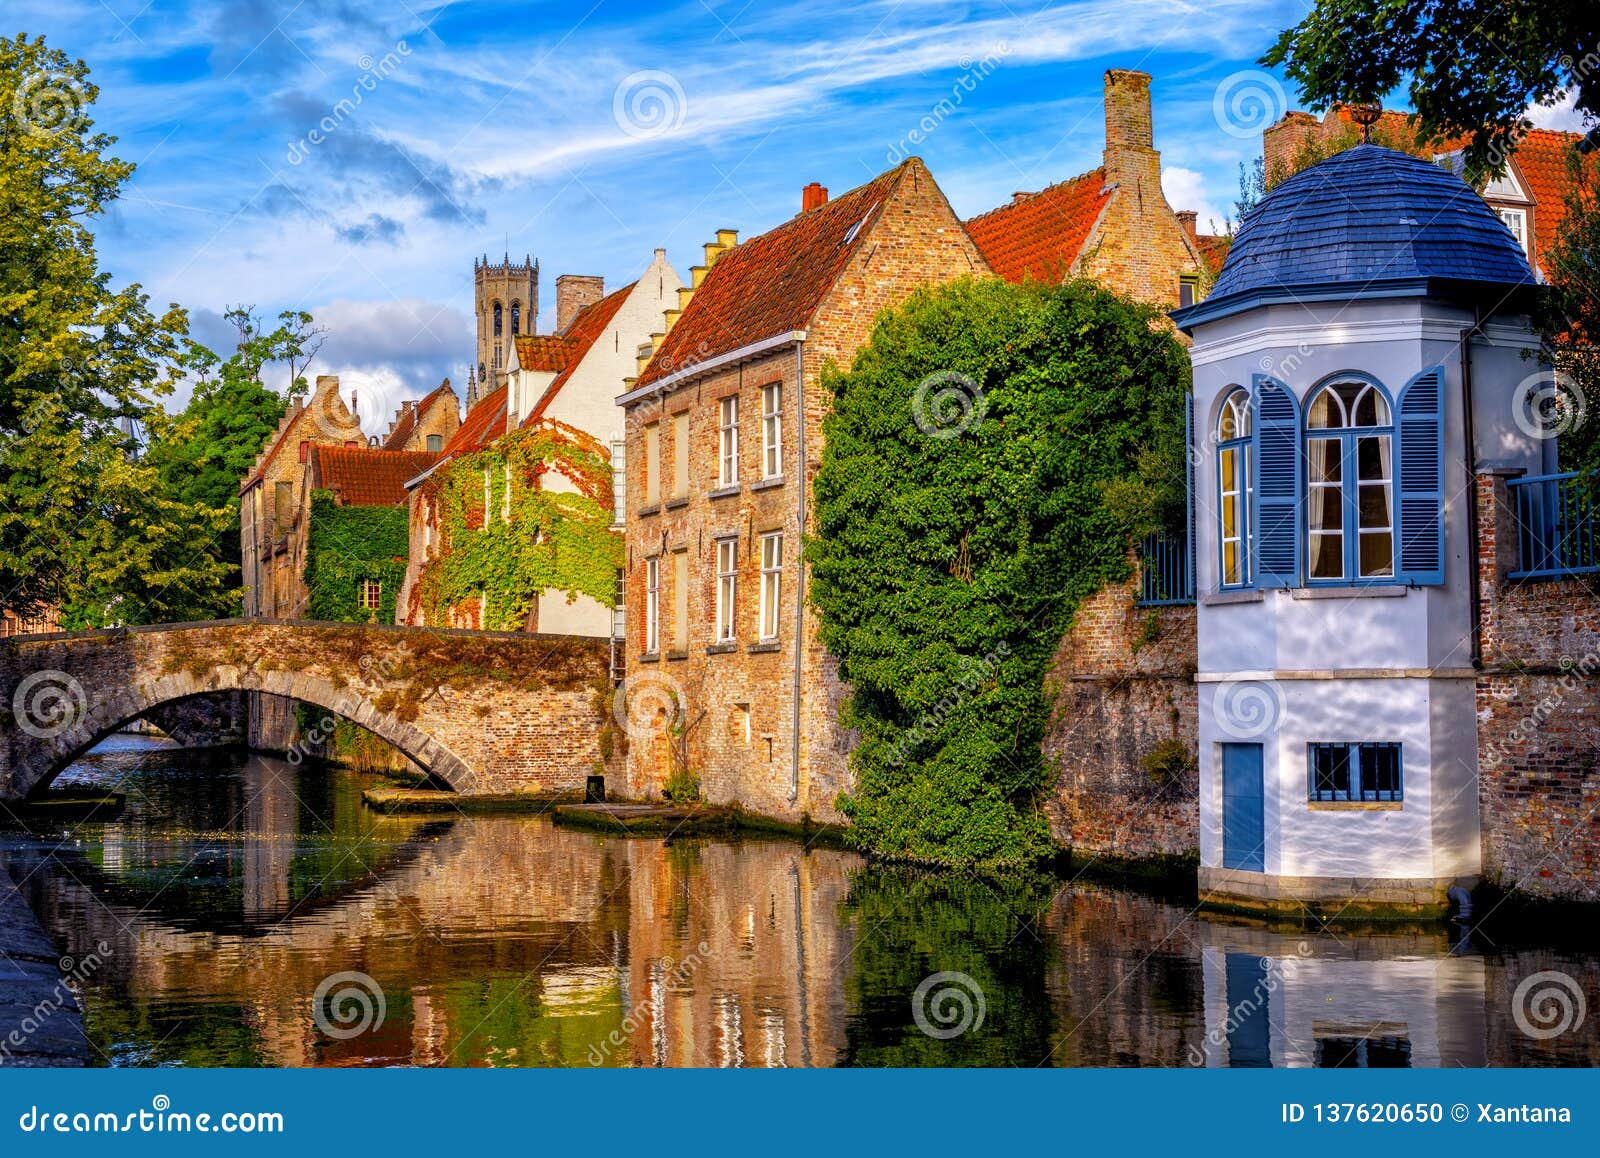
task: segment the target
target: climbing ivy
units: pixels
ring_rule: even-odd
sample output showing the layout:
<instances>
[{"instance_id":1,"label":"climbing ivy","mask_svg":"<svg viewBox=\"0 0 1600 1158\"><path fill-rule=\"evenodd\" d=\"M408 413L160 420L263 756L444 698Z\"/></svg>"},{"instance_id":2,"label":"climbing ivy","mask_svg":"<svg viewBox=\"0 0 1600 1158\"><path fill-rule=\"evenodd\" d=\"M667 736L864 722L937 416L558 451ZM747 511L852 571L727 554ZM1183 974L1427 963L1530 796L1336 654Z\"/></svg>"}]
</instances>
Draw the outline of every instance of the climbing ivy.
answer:
<instances>
[{"instance_id":1,"label":"climbing ivy","mask_svg":"<svg viewBox=\"0 0 1600 1158\"><path fill-rule=\"evenodd\" d=\"M1181 504L1187 356L1157 312L1084 281L1055 286L967 280L918 294L880 320L849 371L825 375L835 400L815 488L818 537L808 545L821 635L853 690L844 719L861 737L852 757L855 790L838 801L858 843L878 856L928 863L995 867L1030 862L1053 851L1038 802L1051 777L1040 747L1051 706L1043 677L1078 603L1104 585L1127 578L1130 540Z\"/></svg>"},{"instance_id":2,"label":"climbing ivy","mask_svg":"<svg viewBox=\"0 0 1600 1158\"><path fill-rule=\"evenodd\" d=\"M408 548L408 511L401 507L341 506L330 491L320 490L312 493L306 548L305 581L308 589L307 618L318 620L395 623L396 596L405 574ZM381 583L380 606L376 610L361 607L361 587L367 579Z\"/></svg>"},{"instance_id":3,"label":"climbing ivy","mask_svg":"<svg viewBox=\"0 0 1600 1158\"><path fill-rule=\"evenodd\" d=\"M623 564L624 543L612 524L612 474L608 453L596 439L573 427L547 420L537 426L505 434L482 450L452 460L421 485L420 498L436 512L438 535L433 557L420 568L416 598L429 623L447 623L451 606L485 597L483 628L518 631L525 626L542 592L561 592L571 599L582 593L609 608L615 605L616 572Z\"/></svg>"}]
</instances>

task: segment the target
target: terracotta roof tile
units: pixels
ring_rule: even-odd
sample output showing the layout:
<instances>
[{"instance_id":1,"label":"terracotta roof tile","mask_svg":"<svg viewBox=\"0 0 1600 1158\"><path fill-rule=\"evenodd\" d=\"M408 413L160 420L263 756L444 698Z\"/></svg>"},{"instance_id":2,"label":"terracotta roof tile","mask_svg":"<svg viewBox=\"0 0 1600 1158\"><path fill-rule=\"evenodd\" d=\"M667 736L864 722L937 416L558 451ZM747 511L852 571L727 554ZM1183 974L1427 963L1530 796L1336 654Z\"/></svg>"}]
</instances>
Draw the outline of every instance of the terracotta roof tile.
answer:
<instances>
[{"instance_id":1,"label":"terracotta roof tile","mask_svg":"<svg viewBox=\"0 0 1600 1158\"><path fill-rule=\"evenodd\" d=\"M312 475L319 487L333 492L343 506L395 506L404 503L406 497L405 482L428 469L439 457L438 453L388 450L375 448L349 448L320 445L312 448Z\"/></svg>"},{"instance_id":2,"label":"terracotta roof tile","mask_svg":"<svg viewBox=\"0 0 1600 1158\"><path fill-rule=\"evenodd\" d=\"M524 370L561 373L582 354L570 338L560 335L544 335L522 334L514 338L518 364Z\"/></svg>"},{"instance_id":3,"label":"terracotta roof tile","mask_svg":"<svg viewBox=\"0 0 1600 1158\"><path fill-rule=\"evenodd\" d=\"M858 250L903 175L921 161L913 157L857 189L847 192L721 254L634 386L643 387L678 370L756 342L808 327L823 298Z\"/></svg>"},{"instance_id":4,"label":"terracotta roof tile","mask_svg":"<svg viewBox=\"0 0 1600 1158\"><path fill-rule=\"evenodd\" d=\"M1028 195L966 221L968 233L995 273L1009 281L1020 282L1027 276L1050 281L1058 280L1073 266L1099 217L1115 192L1106 186L1104 168L1100 168Z\"/></svg>"},{"instance_id":5,"label":"terracotta roof tile","mask_svg":"<svg viewBox=\"0 0 1600 1158\"><path fill-rule=\"evenodd\" d=\"M571 357L546 389L523 423L524 428L539 420L575 371L594 343L610 323L621 306L637 284L635 281L584 307L570 320L561 340L572 347Z\"/></svg>"},{"instance_id":6,"label":"terracotta roof tile","mask_svg":"<svg viewBox=\"0 0 1600 1158\"><path fill-rule=\"evenodd\" d=\"M391 430L385 437L381 447L386 450L400 450L414 431L418 422L425 413L447 396L454 400L454 395L447 378L441 385L422 398L415 406L406 409L395 421Z\"/></svg>"},{"instance_id":7,"label":"terracotta roof tile","mask_svg":"<svg viewBox=\"0 0 1600 1158\"><path fill-rule=\"evenodd\" d=\"M483 448L503 431L508 391L507 386L501 386L480 399L457 430L445 444L440 455L440 462L461 454L471 453Z\"/></svg>"}]
</instances>

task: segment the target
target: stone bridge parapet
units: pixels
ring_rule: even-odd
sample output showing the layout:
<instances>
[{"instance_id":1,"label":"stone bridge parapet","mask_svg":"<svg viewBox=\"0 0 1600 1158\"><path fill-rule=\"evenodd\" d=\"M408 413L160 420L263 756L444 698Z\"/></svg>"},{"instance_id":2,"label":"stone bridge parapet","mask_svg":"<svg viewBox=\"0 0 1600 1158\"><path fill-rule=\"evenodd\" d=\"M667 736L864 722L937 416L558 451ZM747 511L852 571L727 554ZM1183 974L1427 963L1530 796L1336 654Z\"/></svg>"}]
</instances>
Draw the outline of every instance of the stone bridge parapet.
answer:
<instances>
[{"instance_id":1,"label":"stone bridge parapet","mask_svg":"<svg viewBox=\"0 0 1600 1158\"><path fill-rule=\"evenodd\" d=\"M251 619L12 637L0 643L0 799L18 800L42 789L74 759L112 732L164 705L224 691L259 692L300 701L359 724L388 742L457 792L579 791L587 775L604 770L614 760L609 709L609 642L597 638L336 623Z\"/></svg>"}]
</instances>

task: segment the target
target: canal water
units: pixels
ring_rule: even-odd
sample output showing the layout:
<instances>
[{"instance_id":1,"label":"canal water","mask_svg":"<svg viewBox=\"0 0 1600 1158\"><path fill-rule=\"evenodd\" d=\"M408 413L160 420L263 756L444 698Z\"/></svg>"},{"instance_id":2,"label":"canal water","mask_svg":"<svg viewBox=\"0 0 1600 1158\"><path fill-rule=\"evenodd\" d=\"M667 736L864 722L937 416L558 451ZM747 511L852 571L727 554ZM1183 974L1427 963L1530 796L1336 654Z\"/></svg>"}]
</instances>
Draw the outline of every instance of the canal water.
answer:
<instances>
[{"instance_id":1,"label":"canal water","mask_svg":"<svg viewBox=\"0 0 1600 1158\"><path fill-rule=\"evenodd\" d=\"M1600 1052L1600 959L1589 949L1521 940L1490 922L1465 934L1433 925L1319 933L1196 914L1187 902L1049 877L1001 884L870 867L854 854L771 839L626 839L558 828L542 817L392 817L365 807L359 775L270 759L180 750L149 739L119 736L74 766L58 784L126 792L128 805L116 818L0 832L0 859L79 976L92 1064L118 1066L885 1066L1287 1066L1596 1065Z\"/></svg>"}]
</instances>

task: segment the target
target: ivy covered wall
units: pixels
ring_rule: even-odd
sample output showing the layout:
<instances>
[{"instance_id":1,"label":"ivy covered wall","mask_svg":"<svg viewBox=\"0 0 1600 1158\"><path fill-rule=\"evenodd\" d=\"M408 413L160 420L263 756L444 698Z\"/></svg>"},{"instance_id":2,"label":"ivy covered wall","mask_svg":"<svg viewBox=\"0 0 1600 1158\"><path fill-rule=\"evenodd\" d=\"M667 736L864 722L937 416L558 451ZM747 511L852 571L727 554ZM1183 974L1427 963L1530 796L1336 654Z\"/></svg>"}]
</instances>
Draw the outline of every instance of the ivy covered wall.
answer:
<instances>
[{"instance_id":1,"label":"ivy covered wall","mask_svg":"<svg viewBox=\"0 0 1600 1158\"><path fill-rule=\"evenodd\" d=\"M340 506L330 491L318 490L311 497L304 577L308 591L306 616L314 620L394 623L396 598L405 572L408 548L408 516L405 507ZM378 609L361 607L362 584L369 579L381 583Z\"/></svg>"},{"instance_id":2,"label":"ivy covered wall","mask_svg":"<svg viewBox=\"0 0 1600 1158\"><path fill-rule=\"evenodd\" d=\"M420 486L418 501L428 504L437 528L433 557L422 564L415 597L428 623L450 623L452 608L483 598L485 605L479 627L491 630L524 630L540 597L586 595L608 608L615 606L616 571L623 565L624 542L612 524L612 477L609 455L596 439L573 427L553 421L503 435L487 447L452 460Z\"/></svg>"}]
</instances>

